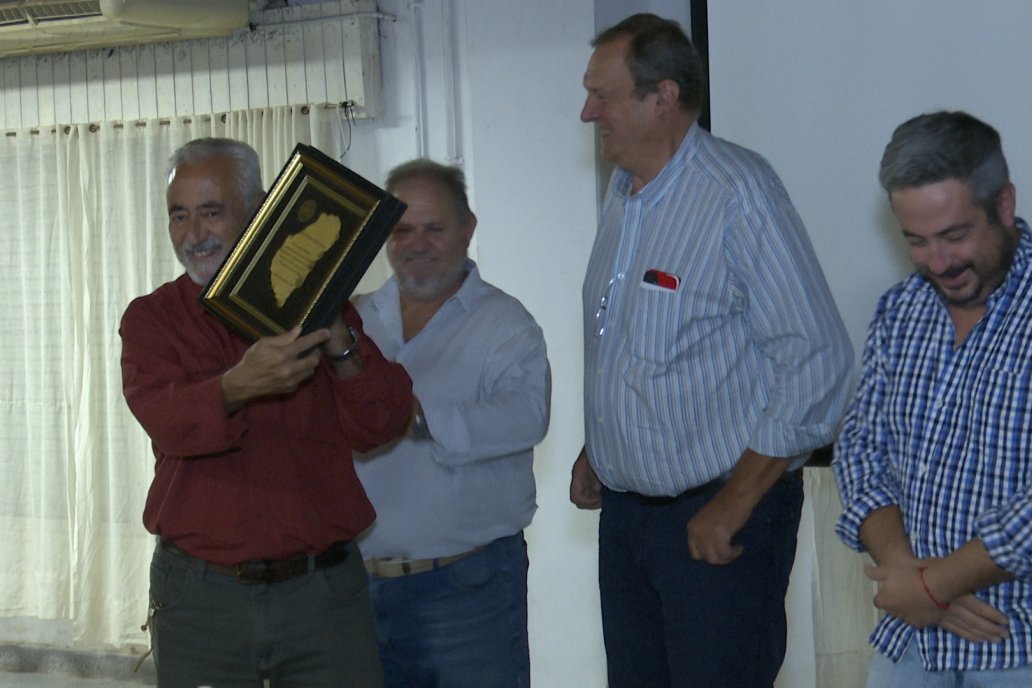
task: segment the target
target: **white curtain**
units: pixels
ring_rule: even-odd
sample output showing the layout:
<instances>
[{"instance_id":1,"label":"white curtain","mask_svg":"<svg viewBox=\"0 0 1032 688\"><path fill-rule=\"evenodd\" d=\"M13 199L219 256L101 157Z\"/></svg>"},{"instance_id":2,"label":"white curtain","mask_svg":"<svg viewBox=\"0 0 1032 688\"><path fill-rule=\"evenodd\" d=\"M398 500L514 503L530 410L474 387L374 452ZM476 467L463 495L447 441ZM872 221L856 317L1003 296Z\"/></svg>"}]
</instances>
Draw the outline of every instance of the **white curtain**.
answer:
<instances>
[{"instance_id":1,"label":"white curtain","mask_svg":"<svg viewBox=\"0 0 1032 688\"><path fill-rule=\"evenodd\" d=\"M877 586L863 575L863 566L870 562L868 558L852 552L834 535L834 524L843 510L830 468L812 468L805 471L805 489L808 513L804 518L813 518L812 528L801 528L798 544L800 555L793 575L803 575L810 584L803 594L809 594L809 599L797 602L802 606L811 605L813 654L815 661L813 685L819 688L861 688L865 685L868 665L873 652L866 639L880 616L872 602Z\"/></svg>"},{"instance_id":2,"label":"white curtain","mask_svg":"<svg viewBox=\"0 0 1032 688\"><path fill-rule=\"evenodd\" d=\"M5 439L0 466L0 617L71 620L76 644L85 647L143 645L147 641L140 627L146 615L149 559L154 543L141 524L143 504L153 471L153 455L146 437L121 397L119 319L129 301L180 275L166 231L165 163L173 148L201 135L240 138L255 147L263 163L263 181L269 186L298 141L311 144L339 160L340 152L337 112L318 106L294 106L167 121L76 126L36 132L22 131L2 138L3 181L0 185L0 254L4 276L1 294L0 436ZM381 282L388 270L380 261L366 279Z\"/></svg>"}]
</instances>

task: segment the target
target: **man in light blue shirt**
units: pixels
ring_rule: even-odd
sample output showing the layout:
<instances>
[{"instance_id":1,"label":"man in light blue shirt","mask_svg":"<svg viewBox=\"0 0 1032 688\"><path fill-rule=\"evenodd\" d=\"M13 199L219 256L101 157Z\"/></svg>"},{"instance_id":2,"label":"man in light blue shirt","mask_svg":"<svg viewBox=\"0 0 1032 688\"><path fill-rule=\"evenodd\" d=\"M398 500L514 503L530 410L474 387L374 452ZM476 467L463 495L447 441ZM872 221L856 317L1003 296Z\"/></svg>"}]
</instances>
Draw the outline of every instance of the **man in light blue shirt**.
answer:
<instances>
[{"instance_id":1,"label":"man in light blue shirt","mask_svg":"<svg viewBox=\"0 0 1032 688\"><path fill-rule=\"evenodd\" d=\"M584 285L586 443L572 470L571 500L581 508L601 508L599 543L602 614L611 688L681 686L772 686L783 659L786 639L784 604L802 501L800 468L811 451L833 440L847 392L853 352L803 226L775 172L759 155L714 137L697 124L704 93L704 73L697 54L678 24L650 15L635 15L599 35L583 81L588 94L580 117L597 127L604 157L615 163Z\"/></svg>"},{"instance_id":2,"label":"man in light blue shirt","mask_svg":"<svg viewBox=\"0 0 1032 688\"><path fill-rule=\"evenodd\" d=\"M377 512L377 520L360 540L369 576L378 637L388 688L452 687L507 688L530 686L526 607L528 562L523 532L536 510L532 449L545 435L549 420L550 376L542 330L517 300L482 280L466 251L477 221L468 204L461 170L418 159L392 170L386 188L409 206L387 242L387 254L395 274L382 288L357 300L365 331L389 359L402 364L410 374L419 404L409 437L357 462L358 474Z\"/></svg>"}]
</instances>

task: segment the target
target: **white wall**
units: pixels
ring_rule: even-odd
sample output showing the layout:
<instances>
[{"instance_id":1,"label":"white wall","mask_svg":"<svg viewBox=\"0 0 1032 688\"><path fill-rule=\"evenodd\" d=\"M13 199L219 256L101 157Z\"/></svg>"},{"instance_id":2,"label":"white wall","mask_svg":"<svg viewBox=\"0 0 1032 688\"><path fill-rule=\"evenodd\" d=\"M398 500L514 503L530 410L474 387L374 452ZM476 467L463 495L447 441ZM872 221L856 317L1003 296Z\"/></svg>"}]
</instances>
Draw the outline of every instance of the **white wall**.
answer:
<instances>
[{"instance_id":1,"label":"white wall","mask_svg":"<svg viewBox=\"0 0 1032 688\"><path fill-rule=\"evenodd\" d=\"M640 12L650 12L669 19L679 22L684 30L690 34L691 21L690 0L595 0L595 23L596 33L613 25L632 14Z\"/></svg>"},{"instance_id":2,"label":"white wall","mask_svg":"<svg viewBox=\"0 0 1032 688\"><path fill-rule=\"evenodd\" d=\"M899 233L877 181L878 162L895 126L912 116L937 109L964 109L996 126L1000 133L1017 187L1020 213L1022 192L1032 181L1032 161L1027 150L1031 142L1032 79L1027 62L1019 55L1032 22L1032 4L1019 0L973 3L962 0L871 0L863 3L795 0L775 3L749 3L749 12L740 11L741 3L709 3L711 72L712 126L715 133L758 150L773 162L801 213L858 350L879 295L910 270Z\"/></svg>"},{"instance_id":3,"label":"white wall","mask_svg":"<svg viewBox=\"0 0 1032 688\"><path fill-rule=\"evenodd\" d=\"M472 0L456 4L466 102L466 165L474 184L474 204L479 217L477 253L485 277L521 299L544 329L553 373L552 421L549 434L536 453L539 510L527 535L531 562L529 602L533 685L542 687L601 686L605 684L596 575L597 515L577 511L568 500L569 469L583 443L580 286L596 227L593 132L578 120L582 99L581 78L590 50L588 43L595 30L591 1L555 3L545 0L517 3L479 3Z\"/></svg>"},{"instance_id":4,"label":"white wall","mask_svg":"<svg viewBox=\"0 0 1032 688\"><path fill-rule=\"evenodd\" d=\"M539 510L527 534L530 560L529 605L533 685L543 688L594 688L606 685L597 586L597 514L577 511L568 501L569 470L583 442L580 286L596 227L593 130L578 120L583 96L581 79L595 31L593 0L528 0L522 3L478 2L474 0L381 0L380 7L398 20L380 22L384 101L382 119L356 121L346 164L373 180L382 180L390 166L419 155L462 165L469 181L471 202L479 220L472 250L484 277L520 299L543 327L553 373L551 429L535 455ZM380 276L370 275L363 288L375 286Z\"/></svg>"}]
</instances>

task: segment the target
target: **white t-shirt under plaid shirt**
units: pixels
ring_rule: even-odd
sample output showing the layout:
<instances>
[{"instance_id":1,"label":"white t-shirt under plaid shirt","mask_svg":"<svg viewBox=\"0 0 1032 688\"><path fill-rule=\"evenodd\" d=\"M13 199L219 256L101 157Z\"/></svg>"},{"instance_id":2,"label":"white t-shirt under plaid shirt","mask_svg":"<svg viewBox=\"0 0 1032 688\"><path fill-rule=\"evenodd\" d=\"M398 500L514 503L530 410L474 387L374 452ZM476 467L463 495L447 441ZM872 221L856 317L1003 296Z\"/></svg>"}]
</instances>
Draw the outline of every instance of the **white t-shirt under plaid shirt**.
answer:
<instances>
[{"instance_id":1,"label":"white t-shirt under plaid shirt","mask_svg":"<svg viewBox=\"0 0 1032 688\"><path fill-rule=\"evenodd\" d=\"M1023 666L1032 660L1032 334L1032 238L1027 225L1019 219L1020 242L1005 282L988 298L986 313L958 348L955 344L955 330L943 299L926 279L915 274L882 296L863 353L863 375L836 447L834 467L844 507L836 531L847 545L861 552L860 527L866 517L877 508L899 504L914 553L920 558L943 557L973 538L980 538L996 563L1016 575L1016 579L978 592L978 596L1010 617L1010 637L1002 643L972 643L936 627L917 630L894 616L882 617L870 639L874 647L895 661L915 639L927 670L982 670Z\"/></svg>"}]
</instances>

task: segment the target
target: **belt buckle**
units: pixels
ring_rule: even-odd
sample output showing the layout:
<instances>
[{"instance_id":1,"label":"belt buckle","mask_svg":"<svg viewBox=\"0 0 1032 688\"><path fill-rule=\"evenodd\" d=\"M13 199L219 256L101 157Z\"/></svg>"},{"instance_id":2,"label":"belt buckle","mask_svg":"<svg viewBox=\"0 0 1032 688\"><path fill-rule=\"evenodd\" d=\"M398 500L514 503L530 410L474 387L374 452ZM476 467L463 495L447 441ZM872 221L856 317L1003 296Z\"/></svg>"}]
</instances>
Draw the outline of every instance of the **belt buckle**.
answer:
<instances>
[{"instance_id":1,"label":"belt buckle","mask_svg":"<svg viewBox=\"0 0 1032 688\"><path fill-rule=\"evenodd\" d=\"M276 578L272 566L272 562L268 560L264 560L259 562L248 562L241 564L236 567L236 577L239 582L243 584L270 584L276 582Z\"/></svg>"}]
</instances>

